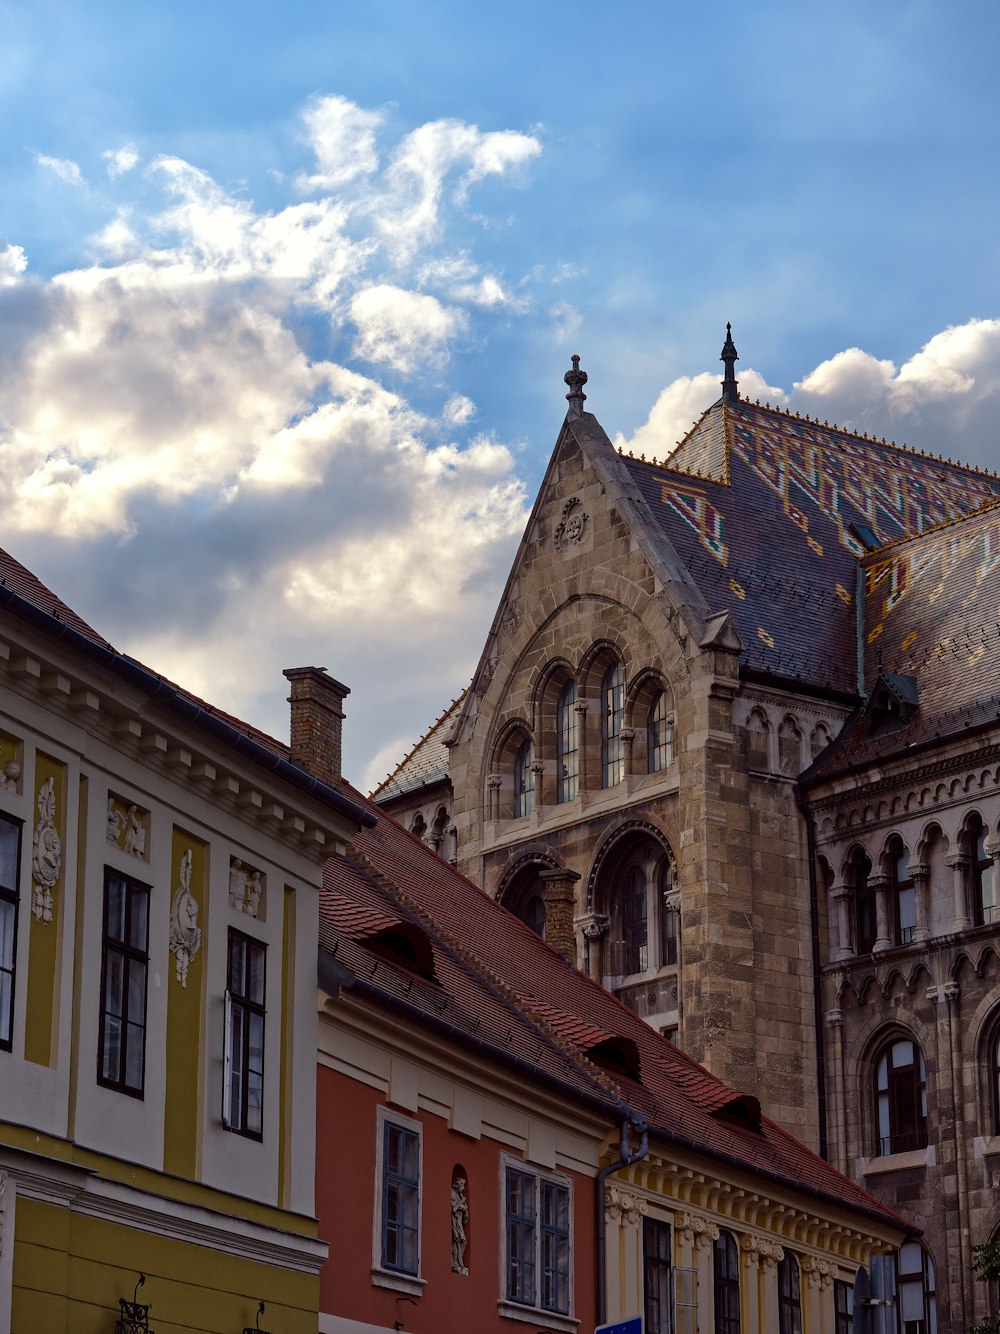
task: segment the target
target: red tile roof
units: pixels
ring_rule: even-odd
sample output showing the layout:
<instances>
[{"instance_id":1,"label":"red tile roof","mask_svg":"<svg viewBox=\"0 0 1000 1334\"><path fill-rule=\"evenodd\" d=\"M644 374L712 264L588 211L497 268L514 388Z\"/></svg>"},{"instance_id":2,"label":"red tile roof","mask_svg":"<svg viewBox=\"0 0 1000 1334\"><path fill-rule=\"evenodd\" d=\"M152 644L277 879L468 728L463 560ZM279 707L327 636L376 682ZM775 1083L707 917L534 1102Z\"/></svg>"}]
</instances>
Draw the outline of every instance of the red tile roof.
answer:
<instances>
[{"instance_id":1,"label":"red tile roof","mask_svg":"<svg viewBox=\"0 0 1000 1334\"><path fill-rule=\"evenodd\" d=\"M566 1089L604 1100L611 1116L620 1115L624 1103L647 1118L655 1131L749 1169L769 1173L793 1189L803 1189L902 1227L896 1215L766 1118L759 1133L712 1115L738 1095L667 1041L601 987L567 964L524 924L369 801L378 818L374 827L361 832L345 857L330 860L321 902L321 944L357 973L376 998L407 1006L436 1024L449 1024L461 1040L474 1040L501 1059L520 1058L542 1075L558 1079ZM421 979L365 949L363 942L370 914L391 916L394 912L419 925L434 942L436 984ZM585 1057L588 1050L611 1035L633 1042L640 1058L641 1084L598 1067ZM345 782L344 793L353 801L364 800Z\"/></svg>"}]
</instances>

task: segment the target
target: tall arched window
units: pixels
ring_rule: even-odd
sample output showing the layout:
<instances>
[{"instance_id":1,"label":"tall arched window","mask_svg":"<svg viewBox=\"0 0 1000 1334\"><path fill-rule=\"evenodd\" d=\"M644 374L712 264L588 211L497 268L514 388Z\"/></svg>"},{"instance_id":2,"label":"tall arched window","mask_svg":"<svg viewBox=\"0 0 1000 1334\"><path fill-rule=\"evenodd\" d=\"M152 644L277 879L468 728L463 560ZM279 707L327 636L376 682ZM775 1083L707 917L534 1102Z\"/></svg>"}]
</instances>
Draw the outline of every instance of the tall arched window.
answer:
<instances>
[{"instance_id":1,"label":"tall arched window","mask_svg":"<svg viewBox=\"0 0 1000 1334\"><path fill-rule=\"evenodd\" d=\"M751 769L770 770L770 726L766 715L760 709L754 709L750 715L747 727L747 748L748 764Z\"/></svg>"},{"instance_id":2,"label":"tall arched window","mask_svg":"<svg viewBox=\"0 0 1000 1334\"><path fill-rule=\"evenodd\" d=\"M779 1334L802 1334L802 1317L800 1275L798 1260L791 1252L786 1251L778 1266L777 1272L779 1297Z\"/></svg>"},{"instance_id":3,"label":"tall arched window","mask_svg":"<svg viewBox=\"0 0 1000 1334\"><path fill-rule=\"evenodd\" d=\"M614 786L621 782L624 772L623 745L621 735L624 707L624 675L621 663L616 661L605 674L602 686L602 783L605 788Z\"/></svg>"},{"instance_id":4,"label":"tall arched window","mask_svg":"<svg viewBox=\"0 0 1000 1334\"><path fill-rule=\"evenodd\" d=\"M997 907L997 891L993 859L986 851L985 843L990 831L977 814L970 818L967 830L967 843L970 853L969 874L974 924L978 926L990 924L1000 919Z\"/></svg>"},{"instance_id":5,"label":"tall arched window","mask_svg":"<svg viewBox=\"0 0 1000 1334\"><path fill-rule=\"evenodd\" d=\"M575 681L569 680L562 689L557 706L557 801L562 804L577 796L579 775L579 754L576 703L577 696Z\"/></svg>"},{"instance_id":6,"label":"tall arched window","mask_svg":"<svg viewBox=\"0 0 1000 1334\"><path fill-rule=\"evenodd\" d=\"M990 1116L992 1125L991 1130L992 1135L1000 1135L1000 1014L995 1014L984 1051L986 1064L989 1094Z\"/></svg>"},{"instance_id":7,"label":"tall arched window","mask_svg":"<svg viewBox=\"0 0 1000 1334\"><path fill-rule=\"evenodd\" d=\"M909 1039L896 1036L881 1049L876 1065L876 1072L877 1154L884 1155L906 1152L927 1147L927 1108L926 1075L923 1055L918 1045Z\"/></svg>"},{"instance_id":8,"label":"tall arched window","mask_svg":"<svg viewBox=\"0 0 1000 1334\"><path fill-rule=\"evenodd\" d=\"M853 890L854 918L854 945L857 954L868 954L872 952L877 938L877 922L876 893L869 880L872 866L863 849L857 847L851 854L849 876Z\"/></svg>"},{"instance_id":9,"label":"tall arched window","mask_svg":"<svg viewBox=\"0 0 1000 1334\"><path fill-rule=\"evenodd\" d=\"M801 770L802 736L793 718L787 716L781 723L778 733L779 764L780 772L787 776L797 776Z\"/></svg>"},{"instance_id":10,"label":"tall arched window","mask_svg":"<svg viewBox=\"0 0 1000 1334\"><path fill-rule=\"evenodd\" d=\"M666 898L673 891L673 869L669 861L665 861L661 866L659 889L659 918L661 926L660 939L660 967L677 965L678 959L679 912L674 908L667 905Z\"/></svg>"},{"instance_id":11,"label":"tall arched window","mask_svg":"<svg viewBox=\"0 0 1000 1334\"><path fill-rule=\"evenodd\" d=\"M936 1334L937 1328L935 1267L929 1254L917 1241L906 1241L900 1248L896 1258L897 1302L900 1334Z\"/></svg>"},{"instance_id":12,"label":"tall arched window","mask_svg":"<svg viewBox=\"0 0 1000 1334\"><path fill-rule=\"evenodd\" d=\"M893 935L895 945L905 945L912 941L916 925L916 886L908 871L910 854L900 839L894 839L890 845L893 919Z\"/></svg>"},{"instance_id":13,"label":"tall arched window","mask_svg":"<svg viewBox=\"0 0 1000 1334\"><path fill-rule=\"evenodd\" d=\"M648 948L647 891L646 878L641 867L632 865L626 872L620 900L622 973L628 975L647 971L648 965Z\"/></svg>"},{"instance_id":14,"label":"tall arched window","mask_svg":"<svg viewBox=\"0 0 1000 1334\"><path fill-rule=\"evenodd\" d=\"M525 816L532 812L534 801L534 774L532 770L533 748L531 740L525 740L519 751L515 762L514 785L514 817Z\"/></svg>"},{"instance_id":15,"label":"tall arched window","mask_svg":"<svg viewBox=\"0 0 1000 1334\"><path fill-rule=\"evenodd\" d=\"M661 691L656 697L650 709L647 722L647 767L649 772L660 772L668 767L673 757L673 724L669 698L665 691Z\"/></svg>"},{"instance_id":16,"label":"tall arched window","mask_svg":"<svg viewBox=\"0 0 1000 1334\"><path fill-rule=\"evenodd\" d=\"M713 1245L714 1334L740 1334L741 1327L740 1318L739 1254L735 1239L730 1232L722 1230Z\"/></svg>"}]
</instances>

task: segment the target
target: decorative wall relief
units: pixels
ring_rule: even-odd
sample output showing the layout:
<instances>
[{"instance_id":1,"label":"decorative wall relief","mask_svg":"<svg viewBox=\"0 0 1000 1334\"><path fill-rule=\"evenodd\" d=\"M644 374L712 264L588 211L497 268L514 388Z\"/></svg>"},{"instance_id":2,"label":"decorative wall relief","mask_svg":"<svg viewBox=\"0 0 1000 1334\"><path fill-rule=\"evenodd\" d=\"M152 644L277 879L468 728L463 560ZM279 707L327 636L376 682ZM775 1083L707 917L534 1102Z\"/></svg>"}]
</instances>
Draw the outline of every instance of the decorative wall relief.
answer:
<instances>
[{"instance_id":1,"label":"decorative wall relief","mask_svg":"<svg viewBox=\"0 0 1000 1334\"><path fill-rule=\"evenodd\" d=\"M0 733L0 790L15 793L20 793L21 789L20 781L23 769L22 760L22 744L10 734Z\"/></svg>"},{"instance_id":2,"label":"decorative wall relief","mask_svg":"<svg viewBox=\"0 0 1000 1334\"><path fill-rule=\"evenodd\" d=\"M262 872L236 857L231 857L229 879L229 900L233 911L266 921L265 877Z\"/></svg>"},{"instance_id":3,"label":"decorative wall relief","mask_svg":"<svg viewBox=\"0 0 1000 1334\"><path fill-rule=\"evenodd\" d=\"M34 830L32 857L32 911L35 918L46 924L51 924L53 916L53 891L58 881L62 865L62 851L61 840L55 825L56 801L54 780L50 775L40 787L37 800L37 818Z\"/></svg>"},{"instance_id":4,"label":"decorative wall relief","mask_svg":"<svg viewBox=\"0 0 1000 1334\"><path fill-rule=\"evenodd\" d=\"M198 925L199 906L191 891L192 851L189 847L182 855L180 870L180 884L172 899L169 934L169 949L176 957L176 978L185 989L190 963L201 947L201 931Z\"/></svg>"},{"instance_id":5,"label":"decorative wall relief","mask_svg":"<svg viewBox=\"0 0 1000 1334\"><path fill-rule=\"evenodd\" d=\"M106 835L107 841L120 847L126 854L145 859L147 835L150 812L109 792L107 807L107 822Z\"/></svg>"},{"instance_id":6,"label":"decorative wall relief","mask_svg":"<svg viewBox=\"0 0 1000 1334\"><path fill-rule=\"evenodd\" d=\"M589 515L584 511L582 503L579 498L573 497L563 505L560 519L553 536L553 545L557 551L570 552L581 545L589 521Z\"/></svg>"},{"instance_id":7,"label":"decorative wall relief","mask_svg":"<svg viewBox=\"0 0 1000 1334\"><path fill-rule=\"evenodd\" d=\"M636 1194L622 1189L618 1186L608 1186L605 1192L605 1217L608 1222L617 1222L622 1226L635 1226L647 1212L647 1203L645 1199Z\"/></svg>"},{"instance_id":8,"label":"decorative wall relief","mask_svg":"<svg viewBox=\"0 0 1000 1334\"><path fill-rule=\"evenodd\" d=\"M451 1192L452 1266L452 1271L464 1276L468 1276L469 1270L465 1263L469 1210L466 1195L466 1178L460 1169L456 1168L452 1175Z\"/></svg>"}]
</instances>

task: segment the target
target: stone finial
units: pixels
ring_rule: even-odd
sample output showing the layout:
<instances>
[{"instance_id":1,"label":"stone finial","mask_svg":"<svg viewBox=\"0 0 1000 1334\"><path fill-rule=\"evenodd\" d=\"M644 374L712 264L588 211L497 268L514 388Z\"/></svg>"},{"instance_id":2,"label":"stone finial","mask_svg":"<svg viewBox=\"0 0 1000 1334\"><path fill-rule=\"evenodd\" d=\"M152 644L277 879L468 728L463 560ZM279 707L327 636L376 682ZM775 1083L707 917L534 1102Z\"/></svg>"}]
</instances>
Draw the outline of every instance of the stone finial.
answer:
<instances>
[{"instance_id":1,"label":"stone finial","mask_svg":"<svg viewBox=\"0 0 1000 1334\"><path fill-rule=\"evenodd\" d=\"M334 787L341 779L342 726L344 717L343 701L350 692L348 688L328 675L323 667L286 668L282 674L290 681L291 729L290 745L292 761L323 782Z\"/></svg>"},{"instance_id":2,"label":"stone finial","mask_svg":"<svg viewBox=\"0 0 1000 1334\"><path fill-rule=\"evenodd\" d=\"M731 335L731 324L727 321L727 336L719 359L725 363L725 373L722 385L722 399L727 402L737 402L739 397L738 392L738 382L735 377L734 365L739 356Z\"/></svg>"},{"instance_id":3,"label":"stone finial","mask_svg":"<svg viewBox=\"0 0 1000 1334\"><path fill-rule=\"evenodd\" d=\"M564 380L570 391L566 396L569 406L567 416L578 418L583 415L583 406L586 396L583 391L583 386L588 382L588 376L586 372L579 370L580 356L575 354L571 356L572 367L564 376Z\"/></svg>"}]
</instances>

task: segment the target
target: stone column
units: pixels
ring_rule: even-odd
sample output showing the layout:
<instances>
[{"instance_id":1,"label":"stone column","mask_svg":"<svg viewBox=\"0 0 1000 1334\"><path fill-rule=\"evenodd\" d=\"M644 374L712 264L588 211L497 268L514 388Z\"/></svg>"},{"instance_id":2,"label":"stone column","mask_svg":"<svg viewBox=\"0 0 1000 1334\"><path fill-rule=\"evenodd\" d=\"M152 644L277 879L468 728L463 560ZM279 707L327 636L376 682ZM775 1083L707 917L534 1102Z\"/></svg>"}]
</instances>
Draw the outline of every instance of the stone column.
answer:
<instances>
[{"instance_id":1,"label":"stone column","mask_svg":"<svg viewBox=\"0 0 1000 1334\"><path fill-rule=\"evenodd\" d=\"M956 854L946 858L946 865L952 870L955 908L955 917L952 930L956 932L968 929L971 925L968 909L966 882L967 878L966 871L968 860L964 854Z\"/></svg>"},{"instance_id":2,"label":"stone column","mask_svg":"<svg viewBox=\"0 0 1000 1334\"><path fill-rule=\"evenodd\" d=\"M930 868L924 864L919 863L908 865L907 874L914 881L915 899L915 914L916 920L913 938L914 943L922 942L930 939L929 920L929 890Z\"/></svg>"},{"instance_id":3,"label":"stone column","mask_svg":"<svg viewBox=\"0 0 1000 1334\"><path fill-rule=\"evenodd\" d=\"M572 707L576 713L577 725L578 767L578 794L589 788L601 788L600 761L600 747L599 744L596 765L592 761L593 746L589 726L589 705L587 699L577 698Z\"/></svg>"},{"instance_id":4,"label":"stone column","mask_svg":"<svg viewBox=\"0 0 1000 1334\"><path fill-rule=\"evenodd\" d=\"M491 821L497 821L500 817L500 798L502 783L502 777L498 774L490 774L487 779L487 818Z\"/></svg>"},{"instance_id":5,"label":"stone column","mask_svg":"<svg viewBox=\"0 0 1000 1334\"><path fill-rule=\"evenodd\" d=\"M784 1257L783 1247L766 1237L754 1234L744 1234L740 1240L742 1254L745 1260L750 1300L749 1305L748 1334L773 1334L779 1327L779 1309L776 1266Z\"/></svg>"},{"instance_id":6,"label":"stone column","mask_svg":"<svg viewBox=\"0 0 1000 1334\"><path fill-rule=\"evenodd\" d=\"M835 905L836 931L837 943L831 947L831 961L839 961L849 959L855 955L852 947L850 914L854 891L850 884L842 883L833 886L830 892L830 899Z\"/></svg>"},{"instance_id":7,"label":"stone column","mask_svg":"<svg viewBox=\"0 0 1000 1334\"><path fill-rule=\"evenodd\" d=\"M810 1255L803 1255L800 1261L801 1289L804 1328L819 1331L826 1325L824 1314L830 1303L829 1293L834 1282L834 1270L829 1261Z\"/></svg>"},{"instance_id":8,"label":"stone column","mask_svg":"<svg viewBox=\"0 0 1000 1334\"><path fill-rule=\"evenodd\" d=\"M529 766L533 779L533 811L544 804L544 762L535 758Z\"/></svg>"},{"instance_id":9,"label":"stone column","mask_svg":"<svg viewBox=\"0 0 1000 1334\"><path fill-rule=\"evenodd\" d=\"M892 882L889 876L883 875L869 878L869 886L874 889L876 897L877 935L873 948L873 954L889 949L893 943L890 932L890 925L891 919L889 897Z\"/></svg>"},{"instance_id":10,"label":"stone column","mask_svg":"<svg viewBox=\"0 0 1000 1334\"><path fill-rule=\"evenodd\" d=\"M608 915L591 912L575 919L573 925L583 938L583 950L586 973L594 980L600 982L602 975L602 948L600 943L609 930L610 920Z\"/></svg>"},{"instance_id":11,"label":"stone column","mask_svg":"<svg viewBox=\"0 0 1000 1334\"><path fill-rule=\"evenodd\" d=\"M946 1004L947 1024L947 1039L951 1079L952 1118L956 1159L958 1204L957 1215L961 1221L969 1218L966 1133L965 1120L966 1100L962 1086L961 1035L959 1007L960 989L958 982L950 981L941 986L938 999ZM957 1276L953 1271L949 1274L948 1286L952 1287L951 1310L953 1318L959 1316L961 1328L967 1328L973 1317L975 1298L972 1289L981 1285L970 1283L969 1277L972 1271L972 1261L967 1228L960 1225L956 1230L957 1236L947 1237L946 1248L952 1254L957 1247L960 1257ZM961 1310L956 1312L955 1296L960 1296Z\"/></svg>"},{"instance_id":12,"label":"stone column","mask_svg":"<svg viewBox=\"0 0 1000 1334\"><path fill-rule=\"evenodd\" d=\"M622 746L623 764L623 772L625 779L633 773L633 744L637 733L633 727L622 727L620 731L620 738Z\"/></svg>"},{"instance_id":13,"label":"stone column","mask_svg":"<svg viewBox=\"0 0 1000 1334\"><path fill-rule=\"evenodd\" d=\"M829 1077L828 1092L833 1094L834 1123L835 1138L834 1143L836 1158L831 1160L838 1169L846 1174L848 1162L847 1148L846 1101L843 1030L844 1014L841 1008L826 1010L825 1022L830 1034L828 1049L833 1048L826 1066Z\"/></svg>"},{"instance_id":14,"label":"stone column","mask_svg":"<svg viewBox=\"0 0 1000 1334\"><path fill-rule=\"evenodd\" d=\"M679 1267L696 1269L697 1274L699 1306L698 1311L698 1324L700 1329L714 1328L713 1242L719 1238L719 1227L703 1216L686 1212L680 1216L677 1226L677 1233L680 1244Z\"/></svg>"},{"instance_id":15,"label":"stone column","mask_svg":"<svg viewBox=\"0 0 1000 1334\"><path fill-rule=\"evenodd\" d=\"M576 945L574 929L575 885L581 877L578 872L562 868L540 872L540 877L544 885L545 927L545 939L572 966L576 966Z\"/></svg>"}]
</instances>

